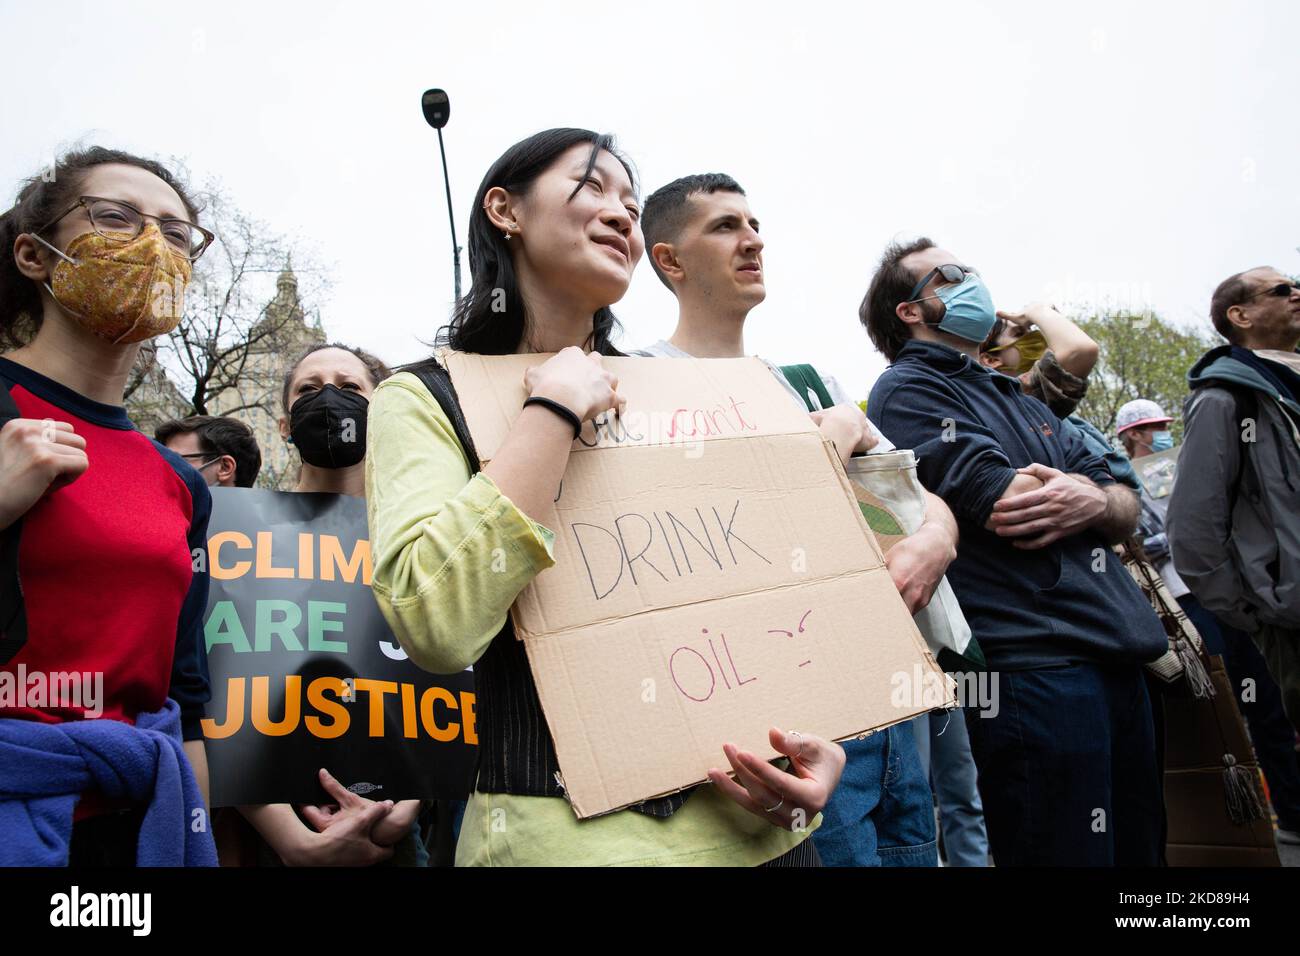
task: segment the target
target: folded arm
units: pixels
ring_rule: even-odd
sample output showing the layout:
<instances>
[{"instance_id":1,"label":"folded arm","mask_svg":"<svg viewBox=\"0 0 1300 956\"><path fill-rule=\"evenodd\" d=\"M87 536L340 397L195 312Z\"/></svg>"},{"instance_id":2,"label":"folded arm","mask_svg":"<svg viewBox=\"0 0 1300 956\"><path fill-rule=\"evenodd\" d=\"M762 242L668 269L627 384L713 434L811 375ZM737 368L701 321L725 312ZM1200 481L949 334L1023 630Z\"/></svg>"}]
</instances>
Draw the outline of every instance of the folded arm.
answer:
<instances>
[{"instance_id":1,"label":"folded arm","mask_svg":"<svg viewBox=\"0 0 1300 956\"><path fill-rule=\"evenodd\" d=\"M996 504L986 526L1000 536L1014 538L1013 545L1023 549L1039 549L1061 539L1088 529L1094 530L1109 544L1116 544L1132 534L1136 526L1139 508L1137 496L1128 488L1117 483L1100 485L1084 474L1068 474L1040 463L1022 469Z\"/></svg>"}]
</instances>

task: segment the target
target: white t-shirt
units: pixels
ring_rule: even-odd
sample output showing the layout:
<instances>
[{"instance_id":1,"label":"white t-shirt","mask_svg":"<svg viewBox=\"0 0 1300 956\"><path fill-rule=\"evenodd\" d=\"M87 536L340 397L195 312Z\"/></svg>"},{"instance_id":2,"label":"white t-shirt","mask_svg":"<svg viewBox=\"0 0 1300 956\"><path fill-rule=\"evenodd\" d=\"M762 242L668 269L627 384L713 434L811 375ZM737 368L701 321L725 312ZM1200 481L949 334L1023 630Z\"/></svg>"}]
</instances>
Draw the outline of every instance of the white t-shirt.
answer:
<instances>
[{"instance_id":1,"label":"white t-shirt","mask_svg":"<svg viewBox=\"0 0 1300 956\"><path fill-rule=\"evenodd\" d=\"M678 358L693 357L665 340L661 340L645 348L633 351L631 355L650 357L674 357ZM835 404L856 403L843 389L834 377L820 376L827 392ZM769 369L794 401L798 402L801 408L806 408L807 404L777 366L767 360L759 357ZM868 419L868 424L877 441L870 453L882 453L896 450L894 445ZM820 407L820 402L815 394L810 394L809 398L814 408Z\"/></svg>"}]
</instances>

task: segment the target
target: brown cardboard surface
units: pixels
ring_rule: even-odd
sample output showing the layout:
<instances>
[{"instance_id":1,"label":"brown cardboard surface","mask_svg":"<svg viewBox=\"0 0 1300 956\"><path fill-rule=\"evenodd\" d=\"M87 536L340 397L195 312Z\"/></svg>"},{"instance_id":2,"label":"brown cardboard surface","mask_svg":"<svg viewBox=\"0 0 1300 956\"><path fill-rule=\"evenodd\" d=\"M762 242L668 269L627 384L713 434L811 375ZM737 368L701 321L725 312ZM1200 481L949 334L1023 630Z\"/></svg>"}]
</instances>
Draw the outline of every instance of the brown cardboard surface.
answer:
<instances>
[{"instance_id":1,"label":"brown cardboard surface","mask_svg":"<svg viewBox=\"0 0 1300 956\"><path fill-rule=\"evenodd\" d=\"M796 583L807 584L884 564L846 499L819 433L713 442L697 459L659 447L633 447L571 457L559 500L541 522L556 532L555 566L539 575L516 602L516 625L521 636L533 637L614 618Z\"/></svg>"},{"instance_id":2,"label":"brown cardboard surface","mask_svg":"<svg viewBox=\"0 0 1300 956\"><path fill-rule=\"evenodd\" d=\"M608 415L584 424L582 435L575 442L575 451L635 445L677 445L696 455L701 443L721 439L816 431L808 415L793 402L758 358L703 360L688 358L603 358L603 366L618 377L620 393L628 402L620 421ZM487 356L448 352L441 355L462 400L463 411L482 462L491 461L528 395L524 385L524 371L552 357L548 354Z\"/></svg>"},{"instance_id":3,"label":"brown cardboard surface","mask_svg":"<svg viewBox=\"0 0 1300 956\"><path fill-rule=\"evenodd\" d=\"M725 741L766 756L774 756L766 737L769 726L811 731L829 739L841 739L908 718L926 707L893 707L894 674L909 672L924 652L906 640L873 642L864 639L864 607L873 615L870 629L905 635L912 621L901 601L877 600L893 587L883 571L858 571L814 584L777 588L615 620L525 642L571 800L580 818L703 781L710 767L730 768L720 748Z\"/></svg>"},{"instance_id":4,"label":"brown cardboard surface","mask_svg":"<svg viewBox=\"0 0 1300 956\"><path fill-rule=\"evenodd\" d=\"M768 758L776 756L766 740L771 725L839 740L892 724L954 699L950 683L936 666L895 588L834 450L758 359L721 360L606 358L627 400L627 430L584 428L553 509L539 520L555 532L555 566L536 577L511 609L516 630L525 645L572 806L579 817L593 816L701 782L710 767L728 767L721 748L728 741ZM523 370L549 356L458 356L445 356L480 455L490 461L523 403Z\"/></svg>"}]
</instances>

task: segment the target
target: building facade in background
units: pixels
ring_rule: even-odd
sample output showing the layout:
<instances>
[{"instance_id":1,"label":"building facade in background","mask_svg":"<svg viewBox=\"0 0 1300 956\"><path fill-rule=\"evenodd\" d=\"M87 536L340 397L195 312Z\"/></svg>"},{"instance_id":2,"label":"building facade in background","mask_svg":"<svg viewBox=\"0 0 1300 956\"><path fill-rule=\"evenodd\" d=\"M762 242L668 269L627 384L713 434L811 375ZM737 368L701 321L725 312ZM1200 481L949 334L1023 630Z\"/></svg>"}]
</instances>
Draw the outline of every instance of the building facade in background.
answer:
<instances>
[{"instance_id":1,"label":"building facade in background","mask_svg":"<svg viewBox=\"0 0 1300 956\"><path fill-rule=\"evenodd\" d=\"M146 341L142 346L136 365L128 382L126 399L129 415L139 430L145 434L152 436L159 425L167 421L189 415L192 410L191 402L181 392L157 360L157 347L154 341Z\"/></svg>"},{"instance_id":2,"label":"building facade in background","mask_svg":"<svg viewBox=\"0 0 1300 956\"><path fill-rule=\"evenodd\" d=\"M278 277L276 296L268 305L263 318L249 331L250 347L236 387L225 390L215 397L209 410L214 415L228 414L250 425L261 449L263 464L258 487L287 488L295 480L300 464L297 452L280 437L278 420L283 411L281 398L284 376L291 364L309 347L327 341L317 314L310 325L300 300L297 280L289 260Z\"/></svg>"}]
</instances>

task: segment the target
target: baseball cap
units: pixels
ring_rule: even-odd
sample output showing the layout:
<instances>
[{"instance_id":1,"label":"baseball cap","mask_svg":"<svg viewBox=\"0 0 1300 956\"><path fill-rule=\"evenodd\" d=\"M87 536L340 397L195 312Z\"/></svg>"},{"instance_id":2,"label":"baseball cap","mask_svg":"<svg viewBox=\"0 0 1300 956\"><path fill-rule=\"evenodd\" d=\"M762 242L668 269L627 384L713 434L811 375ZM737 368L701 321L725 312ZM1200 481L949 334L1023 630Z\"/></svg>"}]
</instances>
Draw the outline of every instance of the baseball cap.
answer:
<instances>
[{"instance_id":1,"label":"baseball cap","mask_svg":"<svg viewBox=\"0 0 1300 956\"><path fill-rule=\"evenodd\" d=\"M1129 429L1144 425L1156 423L1166 423L1172 420L1155 401L1143 399L1137 399L1124 404L1118 411L1116 421L1116 429L1118 435Z\"/></svg>"}]
</instances>

